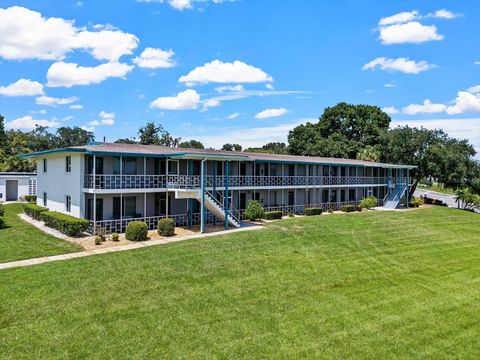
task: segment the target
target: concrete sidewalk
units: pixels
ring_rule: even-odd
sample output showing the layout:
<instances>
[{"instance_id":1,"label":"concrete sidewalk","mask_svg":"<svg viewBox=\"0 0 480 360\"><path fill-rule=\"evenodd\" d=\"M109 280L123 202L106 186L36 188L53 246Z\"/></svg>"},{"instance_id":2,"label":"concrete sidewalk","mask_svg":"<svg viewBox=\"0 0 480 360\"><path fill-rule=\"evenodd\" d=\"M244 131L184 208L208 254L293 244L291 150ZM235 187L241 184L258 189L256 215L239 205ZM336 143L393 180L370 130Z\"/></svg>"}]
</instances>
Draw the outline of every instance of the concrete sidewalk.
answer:
<instances>
[{"instance_id":1,"label":"concrete sidewalk","mask_svg":"<svg viewBox=\"0 0 480 360\"><path fill-rule=\"evenodd\" d=\"M51 262L66 260L113 252L126 251L146 247L160 245L187 240L215 236L230 234L238 232L264 229L264 227L260 225L246 224L239 228L209 233L201 234L197 234L178 237L165 238L157 240L151 240L125 245L121 245L113 247L98 249L87 251L50 256L14 261L12 262L0 263L0 270L21 267L29 266Z\"/></svg>"}]
</instances>

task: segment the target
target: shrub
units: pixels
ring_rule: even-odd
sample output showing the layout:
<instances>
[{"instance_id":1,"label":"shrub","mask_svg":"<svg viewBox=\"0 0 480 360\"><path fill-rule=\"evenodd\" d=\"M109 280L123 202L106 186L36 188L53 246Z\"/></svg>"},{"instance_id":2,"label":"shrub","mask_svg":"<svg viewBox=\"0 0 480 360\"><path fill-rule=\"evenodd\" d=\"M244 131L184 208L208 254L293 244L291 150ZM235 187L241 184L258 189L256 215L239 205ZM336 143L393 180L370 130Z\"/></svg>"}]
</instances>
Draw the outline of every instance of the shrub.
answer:
<instances>
[{"instance_id":1,"label":"shrub","mask_svg":"<svg viewBox=\"0 0 480 360\"><path fill-rule=\"evenodd\" d=\"M4 217L0 217L0 229L4 227L5 223L4 219L2 218Z\"/></svg>"},{"instance_id":2,"label":"shrub","mask_svg":"<svg viewBox=\"0 0 480 360\"><path fill-rule=\"evenodd\" d=\"M112 233L111 236L111 240L116 242L119 241L119 234L117 233Z\"/></svg>"},{"instance_id":3,"label":"shrub","mask_svg":"<svg viewBox=\"0 0 480 360\"><path fill-rule=\"evenodd\" d=\"M289 212L288 215L289 217L293 217L296 215L292 212Z\"/></svg>"},{"instance_id":4,"label":"shrub","mask_svg":"<svg viewBox=\"0 0 480 360\"><path fill-rule=\"evenodd\" d=\"M145 222L141 221L133 221L128 223L125 234L126 239L132 241L143 241L147 239L148 230L148 226Z\"/></svg>"},{"instance_id":5,"label":"shrub","mask_svg":"<svg viewBox=\"0 0 480 360\"><path fill-rule=\"evenodd\" d=\"M353 212L355 211L355 206L353 205L344 205L342 206L341 206L340 210L343 212L348 212L346 213Z\"/></svg>"},{"instance_id":6,"label":"shrub","mask_svg":"<svg viewBox=\"0 0 480 360\"><path fill-rule=\"evenodd\" d=\"M43 211L41 214L41 218L44 222L46 226L53 228L67 235L72 237L79 236L88 229L89 221L84 219L77 218L72 216L57 212L51 211Z\"/></svg>"},{"instance_id":7,"label":"shrub","mask_svg":"<svg viewBox=\"0 0 480 360\"><path fill-rule=\"evenodd\" d=\"M2 204L0 202L0 217L3 217L4 215L4 208Z\"/></svg>"},{"instance_id":8,"label":"shrub","mask_svg":"<svg viewBox=\"0 0 480 360\"><path fill-rule=\"evenodd\" d=\"M175 220L171 218L163 218L165 219L160 219L158 222L157 231L158 229L158 234L162 236L173 236L175 232Z\"/></svg>"},{"instance_id":9,"label":"shrub","mask_svg":"<svg viewBox=\"0 0 480 360\"><path fill-rule=\"evenodd\" d=\"M418 198L412 198L409 202L409 207L414 207L418 208L422 203L422 200Z\"/></svg>"},{"instance_id":10,"label":"shrub","mask_svg":"<svg viewBox=\"0 0 480 360\"><path fill-rule=\"evenodd\" d=\"M36 220L42 220L42 213L48 211L48 209L32 203L28 203L30 204L24 204L22 207L25 214Z\"/></svg>"},{"instance_id":11,"label":"shrub","mask_svg":"<svg viewBox=\"0 0 480 360\"><path fill-rule=\"evenodd\" d=\"M330 214L334 213L333 212L333 209L330 208L330 210L329 208L327 212Z\"/></svg>"},{"instance_id":12,"label":"shrub","mask_svg":"<svg viewBox=\"0 0 480 360\"><path fill-rule=\"evenodd\" d=\"M264 212L264 219L269 220L281 219L283 215L282 211L266 211L268 212Z\"/></svg>"},{"instance_id":13,"label":"shrub","mask_svg":"<svg viewBox=\"0 0 480 360\"><path fill-rule=\"evenodd\" d=\"M244 217L249 220L253 220L252 221L260 219L264 217L264 210L260 203L259 202L254 200L250 200L248 203L247 208L244 213Z\"/></svg>"},{"instance_id":14,"label":"shrub","mask_svg":"<svg viewBox=\"0 0 480 360\"><path fill-rule=\"evenodd\" d=\"M321 215L323 211L323 209L321 208L305 208L304 210L304 214L307 216Z\"/></svg>"},{"instance_id":15,"label":"shrub","mask_svg":"<svg viewBox=\"0 0 480 360\"><path fill-rule=\"evenodd\" d=\"M36 195L25 195L24 198L24 200L30 203L36 203L37 197Z\"/></svg>"},{"instance_id":16,"label":"shrub","mask_svg":"<svg viewBox=\"0 0 480 360\"><path fill-rule=\"evenodd\" d=\"M98 235L96 235L95 238L95 245L101 245L103 241L102 238L102 236Z\"/></svg>"},{"instance_id":17,"label":"shrub","mask_svg":"<svg viewBox=\"0 0 480 360\"><path fill-rule=\"evenodd\" d=\"M376 206L377 204L377 198L373 196L368 196L370 197L363 198L360 203L360 204L362 207L363 208L370 209Z\"/></svg>"},{"instance_id":18,"label":"shrub","mask_svg":"<svg viewBox=\"0 0 480 360\"><path fill-rule=\"evenodd\" d=\"M361 212L363 209L361 205L357 204L356 206L355 204L355 211Z\"/></svg>"}]
</instances>

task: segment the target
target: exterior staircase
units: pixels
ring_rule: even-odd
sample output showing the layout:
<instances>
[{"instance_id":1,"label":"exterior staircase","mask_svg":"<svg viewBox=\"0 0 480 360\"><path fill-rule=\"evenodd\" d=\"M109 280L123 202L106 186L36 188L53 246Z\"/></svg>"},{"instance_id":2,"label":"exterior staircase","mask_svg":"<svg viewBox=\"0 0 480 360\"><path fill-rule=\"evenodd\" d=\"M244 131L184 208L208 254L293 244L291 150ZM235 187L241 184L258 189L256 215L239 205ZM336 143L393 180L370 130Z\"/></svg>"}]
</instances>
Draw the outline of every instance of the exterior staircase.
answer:
<instances>
[{"instance_id":1,"label":"exterior staircase","mask_svg":"<svg viewBox=\"0 0 480 360\"><path fill-rule=\"evenodd\" d=\"M224 196L217 192L216 196L210 191L205 191L205 205L206 209L212 213L216 217L222 221L225 221L225 215ZM175 190L175 197L178 199L195 199L201 203L202 199L202 193L201 189L190 189L186 190ZM229 208L227 214L229 224L237 228L241 227L240 226L239 213L230 203ZM217 196L220 197L221 201L217 199Z\"/></svg>"},{"instance_id":2,"label":"exterior staircase","mask_svg":"<svg viewBox=\"0 0 480 360\"><path fill-rule=\"evenodd\" d=\"M383 204L383 208L388 209L395 209L399 207L401 199L405 195L407 188L407 184L401 180L400 181L400 182L396 184L389 184L388 189L387 195L385 196Z\"/></svg>"}]
</instances>

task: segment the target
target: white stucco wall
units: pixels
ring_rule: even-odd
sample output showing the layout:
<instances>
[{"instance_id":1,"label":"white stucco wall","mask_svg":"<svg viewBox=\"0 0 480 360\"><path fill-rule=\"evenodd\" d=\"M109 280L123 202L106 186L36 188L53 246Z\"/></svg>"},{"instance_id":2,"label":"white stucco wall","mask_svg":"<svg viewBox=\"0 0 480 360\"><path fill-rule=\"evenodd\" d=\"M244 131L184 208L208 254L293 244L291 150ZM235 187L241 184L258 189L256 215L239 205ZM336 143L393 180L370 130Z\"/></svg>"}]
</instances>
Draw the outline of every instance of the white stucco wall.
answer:
<instances>
[{"instance_id":1,"label":"white stucco wall","mask_svg":"<svg viewBox=\"0 0 480 360\"><path fill-rule=\"evenodd\" d=\"M37 159L37 204L43 207L43 193L47 192L47 202L46 206L52 211L57 211L77 217L83 217L84 213L84 196L82 192L84 167L84 154L74 153L68 153L48 154L41 158ZM71 198L71 212L66 212L65 205L65 198L68 194ZM67 174L65 164L66 156L71 156L71 172ZM47 172L43 172L43 158L47 158Z\"/></svg>"},{"instance_id":2,"label":"white stucco wall","mask_svg":"<svg viewBox=\"0 0 480 360\"><path fill-rule=\"evenodd\" d=\"M29 188L29 183L31 179L36 179L36 175L0 175L0 201L6 201L6 185L8 180L17 181L17 185L18 199L26 195L30 195Z\"/></svg>"}]
</instances>

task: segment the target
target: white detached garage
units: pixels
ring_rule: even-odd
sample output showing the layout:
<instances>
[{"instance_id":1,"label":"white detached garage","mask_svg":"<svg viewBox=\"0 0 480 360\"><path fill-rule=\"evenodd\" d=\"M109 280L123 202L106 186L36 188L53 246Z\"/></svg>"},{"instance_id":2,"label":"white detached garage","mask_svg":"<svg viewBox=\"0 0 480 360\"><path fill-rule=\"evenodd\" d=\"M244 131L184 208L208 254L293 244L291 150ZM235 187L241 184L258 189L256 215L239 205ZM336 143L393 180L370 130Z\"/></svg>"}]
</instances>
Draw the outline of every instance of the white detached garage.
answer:
<instances>
[{"instance_id":1,"label":"white detached garage","mask_svg":"<svg viewBox=\"0 0 480 360\"><path fill-rule=\"evenodd\" d=\"M0 202L9 201L14 201L26 195L36 195L36 173L14 172L0 172Z\"/></svg>"}]
</instances>

